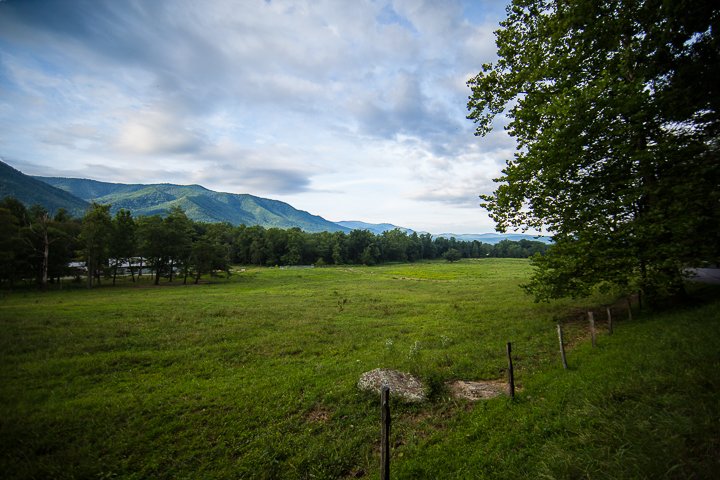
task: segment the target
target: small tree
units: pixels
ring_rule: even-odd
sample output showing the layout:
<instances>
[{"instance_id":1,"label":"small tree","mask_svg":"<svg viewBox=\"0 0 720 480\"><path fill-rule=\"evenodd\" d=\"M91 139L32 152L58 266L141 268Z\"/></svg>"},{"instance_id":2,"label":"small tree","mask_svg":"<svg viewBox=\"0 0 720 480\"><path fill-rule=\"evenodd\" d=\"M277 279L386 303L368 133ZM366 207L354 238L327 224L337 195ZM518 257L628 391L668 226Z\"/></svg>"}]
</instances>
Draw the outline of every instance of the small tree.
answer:
<instances>
[{"instance_id":1,"label":"small tree","mask_svg":"<svg viewBox=\"0 0 720 480\"><path fill-rule=\"evenodd\" d=\"M444 253L443 258L449 262L455 262L461 259L462 255L459 250L455 249L456 248L452 248L450 249Z\"/></svg>"},{"instance_id":2,"label":"small tree","mask_svg":"<svg viewBox=\"0 0 720 480\"><path fill-rule=\"evenodd\" d=\"M225 249L223 245L212 239L207 236L203 236L192 244L192 253L190 259L190 264L194 271L195 275L194 283L198 284L202 274L207 273L211 273L215 270L229 270Z\"/></svg>"}]
</instances>

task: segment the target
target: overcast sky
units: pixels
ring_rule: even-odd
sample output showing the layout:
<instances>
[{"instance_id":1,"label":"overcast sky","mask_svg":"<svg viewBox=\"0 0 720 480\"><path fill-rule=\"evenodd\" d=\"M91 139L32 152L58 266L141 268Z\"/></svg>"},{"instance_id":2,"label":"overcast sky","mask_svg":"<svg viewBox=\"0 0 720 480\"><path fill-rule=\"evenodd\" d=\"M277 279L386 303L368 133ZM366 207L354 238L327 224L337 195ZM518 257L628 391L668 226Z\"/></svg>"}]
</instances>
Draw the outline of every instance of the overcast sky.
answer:
<instances>
[{"instance_id":1,"label":"overcast sky","mask_svg":"<svg viewBox=\"0 0 720 480\"><path fill-rule=\"evenodd\" d=\"M0 0L0 159L28 174L89 178L108 182L200 184L216 191L251 194L280 200L328 219L385 222L434 233L482 233L494 230L494 224L479 206L478 194L491 192L505 160L513 154L515 144L500 127L485 139L473 136L474 124L466 118L467 80L496 55L493 32L504 17L504 1L484 0L469 1L398 0L394 1L110 0Z\"/></svg>"}]
</instances>

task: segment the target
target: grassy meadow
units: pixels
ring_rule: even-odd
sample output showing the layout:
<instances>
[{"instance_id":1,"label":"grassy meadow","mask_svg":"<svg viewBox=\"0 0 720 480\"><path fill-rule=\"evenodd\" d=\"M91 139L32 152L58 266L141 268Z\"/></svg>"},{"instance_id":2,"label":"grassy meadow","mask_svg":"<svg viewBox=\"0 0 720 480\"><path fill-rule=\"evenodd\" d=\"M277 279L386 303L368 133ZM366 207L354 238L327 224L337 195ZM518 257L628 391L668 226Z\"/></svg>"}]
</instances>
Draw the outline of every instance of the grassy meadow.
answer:
<instances>
[{"instance_id":1,"label":"grassy meadow","mask_svg":"<svg viewBox=\"0 0 720 480\"><path fill-rule=\"evenodd\" d=\"M619 309L615 335L600 334L597 349L590 348L586 322L579 320L585 310L610 299L536 304L517 287L530 275L526 260L487 259L364 267L298 268L237 268L233 277L198 285L130 283L93 289L74 288L46 291L0 291L0 471L5 478L377 478L379 462L379 398L355 388L360 374L381 366L419 374L429 387L430 401L416 406L392 402L392 478L709 478L720 469L720 302L712 301L662 314L636 314L631 323ZM504 397L476 403L451 398L444 385L448 380L499 380L506 375L505 342L512 341L519 392L514 402ZM570 370L560 366L555 323L564 322ZM598 328L604 328L604 315L598 314Z\"/></svg>"}]
</instances>

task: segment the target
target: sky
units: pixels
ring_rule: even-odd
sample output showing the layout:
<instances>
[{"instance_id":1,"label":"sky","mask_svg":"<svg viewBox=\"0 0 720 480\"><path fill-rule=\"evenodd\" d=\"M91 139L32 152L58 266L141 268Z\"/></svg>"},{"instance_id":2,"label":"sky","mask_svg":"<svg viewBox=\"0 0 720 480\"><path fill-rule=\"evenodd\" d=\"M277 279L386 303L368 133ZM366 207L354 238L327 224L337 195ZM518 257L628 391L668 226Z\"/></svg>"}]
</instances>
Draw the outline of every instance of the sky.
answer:
<instances>
[{"instance_id":1,"label":"sky","mask_svg":"<svg viewBox=\"0 0 720 480\"><path fill-rule=\"evenodd\" d=\"M26 174L86 178L107 182L199 184L216 191L250 194L280 200L332 221L351 220L392 224L433 233L481 233L494 231L494 223L480 206L478 195L491 192L505 162L515 152L515 142L503 131L504 116L490 135L476 138L466 107L470 90L465 83L486 63L495 60L494 32L506 13L504 0L283 1L225 0L0 0L0 159Z\"/></svg>"}]
</instances>

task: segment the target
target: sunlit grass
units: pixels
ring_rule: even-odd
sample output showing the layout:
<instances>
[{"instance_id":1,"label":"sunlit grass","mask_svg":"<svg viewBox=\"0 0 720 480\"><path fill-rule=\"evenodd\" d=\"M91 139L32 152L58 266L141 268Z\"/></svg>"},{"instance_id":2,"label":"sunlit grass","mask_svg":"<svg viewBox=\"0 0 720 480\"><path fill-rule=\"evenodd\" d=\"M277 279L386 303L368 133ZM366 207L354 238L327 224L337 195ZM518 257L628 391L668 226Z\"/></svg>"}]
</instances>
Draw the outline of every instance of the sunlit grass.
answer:
<instances>
[{"instance_id":1,"label":"sunlit grass","mask_svg":"<svg viewBox=\"0 0 720 480\"><path fill-rule=\"evenodd\" d=\"M416 406L393 404L393 469L397 478L561 477L645 476L642 472L704 473L718 462L702 457L719 443L708 425L718 420L718 404L709 400L718 393L718 305L629 323L620 321L615 336L602 335L594 352L583 340L587 334L585 322L570 321L590 303L535 304L517 286L528 278L529 266L525 260L488 259L450 264L441 262L375 267L338 267L307 269L247 268L232 277L197 286L135 285L42 292L25 291L5 292L0 304L0 383L0 467L7 478L329 478L377 476L378 399L355 388L361 373L381 366L419 374L431 388L431 402ZM514 403L502 398L475 405L449 398L442 384L452 379L497 379L505 376L505 342L513 341L520 394ZM561 370L554 327L558 320L566 321L571 371ZM693 400L701 406L696 416L690 409ZM683 349L693 341L692 355ZM676 455L664 451L680 447Z\"/></svg>"}]
</instances>

